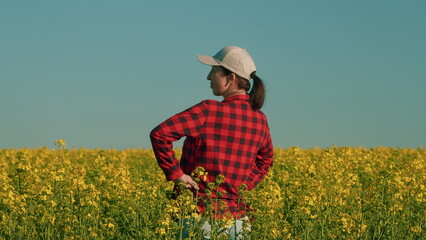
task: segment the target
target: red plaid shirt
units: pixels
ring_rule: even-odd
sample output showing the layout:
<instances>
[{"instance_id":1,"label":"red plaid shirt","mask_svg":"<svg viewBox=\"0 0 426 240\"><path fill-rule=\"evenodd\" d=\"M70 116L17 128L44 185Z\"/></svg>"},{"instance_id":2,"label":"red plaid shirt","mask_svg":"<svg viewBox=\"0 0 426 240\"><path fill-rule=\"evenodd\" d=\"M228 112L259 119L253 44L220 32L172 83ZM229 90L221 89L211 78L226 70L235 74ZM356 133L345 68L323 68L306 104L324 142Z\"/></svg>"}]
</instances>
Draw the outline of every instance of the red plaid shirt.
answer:
<instances>
[{"instance_id":1,"label":"red plaid shirt","mask_svg":"<svg viewBox=\"0 0 426 240\"><path fill-rule=\"evenodd\" d=\"M253 111L249 103L249 95L237 95L226 98L221 102L213 100L206 100L186 110L171 117L152 130L150 136L154 153L159 165L164 172L167 180L174 180L185 174L190 175L195 168L199 166L203 167L208 173L206 182L213 182L218 174L225 176L224 182L219 187L219 192L227 191L221 198L227 203L229 210L234 216L237 211L238 187L243 183L247 185L249 190L253 189L259 182L263 180L273 162L273 147L266 116L260 111ZM173 149L173 142L178 140L186 136L180 161L176 159ZM199 194L204 195L205 183L201 182ZM205 210L200 205L200 211Z\"/></svg>"}]
</instances>

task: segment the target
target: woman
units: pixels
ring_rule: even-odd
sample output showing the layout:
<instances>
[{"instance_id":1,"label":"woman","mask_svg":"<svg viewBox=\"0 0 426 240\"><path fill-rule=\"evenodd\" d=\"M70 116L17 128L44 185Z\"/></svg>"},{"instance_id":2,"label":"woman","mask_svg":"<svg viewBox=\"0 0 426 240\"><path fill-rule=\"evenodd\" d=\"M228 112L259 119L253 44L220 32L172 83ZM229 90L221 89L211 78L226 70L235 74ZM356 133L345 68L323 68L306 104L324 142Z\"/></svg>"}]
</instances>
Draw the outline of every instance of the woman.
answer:
<instances>
[{"instance_id":1,"label":"woman","mask_svg":"<svg viewBox=\"0 0 426 240\"><path fill-rule=\"evenodd\" d=\"M207 77L214 95L223 97L224 101L206 100L201 102L180 113L176 114L153 129L150 136L154 153L159 165L164 172L167 180L181 182L201 198L205 194L206 182L214 182L217 176L221 175L225 178L217 190L224 193L219 196L213 195L226 203L226 210L216 214L220 217L229 213L237 219L242 218L248 209L239 200L238 188L243 184L247 185L247 190L252 190L259 182L263 180L273 162L273 147L266 117L260 110L263 105L265 96L265 90L263 82L256 74L256 67L251 57L245 49L233 46L222 48L215 56L198 56L199 62L211 66L211 70ZM173 150L173 142L178 140L186 136L182 151L182 156L180 161L175 158ZM198 184L190 175L198 167L203 167L208 174L206 179ZM201 200L198 207L201 213L205 212L205 207ZM249 94L250 86L250 79L253 79L253 86Z\"/></svg>"}]
</instances>

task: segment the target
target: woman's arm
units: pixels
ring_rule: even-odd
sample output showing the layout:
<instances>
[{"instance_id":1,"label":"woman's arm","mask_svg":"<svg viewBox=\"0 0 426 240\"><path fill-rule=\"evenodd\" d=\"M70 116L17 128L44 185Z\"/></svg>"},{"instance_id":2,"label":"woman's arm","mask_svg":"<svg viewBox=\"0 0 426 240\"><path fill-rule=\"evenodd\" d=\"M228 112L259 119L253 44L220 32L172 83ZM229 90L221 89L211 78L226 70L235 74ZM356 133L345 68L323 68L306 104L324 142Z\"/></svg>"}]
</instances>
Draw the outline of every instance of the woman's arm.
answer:
<instances>
[{"instance_id":1,"label":"woman's arm","mask_svg":"<svg viewBox=\"0 0 426 240\"><path fill-rule=\"evenodd\" d=\"M254 162L252 170L249 175L248 190L252 190L254 188L264 179L270 168L273 164L273 146L271 138L269 131L266 140L266 142L263 147L259 149L255 162Z\"/></svg>"},{"instance_id":2,"label":"woman's arm","mask_svg":"<svg viewBox=\"0 0 426 240\"><path fill-rule=\"evenodd\" d=\"M160 124L151 131L150 136L152 147L158 163L160 167L164 172L167 180L169 181L177 179L185 175L180 167L180 163L178 159L176 159L173 149L173 142L174 142L185 136L196 136L203 125L207 114L207 106L206 101L204 101L186 110L171 117Z\"/></svg>"}]
</instances>

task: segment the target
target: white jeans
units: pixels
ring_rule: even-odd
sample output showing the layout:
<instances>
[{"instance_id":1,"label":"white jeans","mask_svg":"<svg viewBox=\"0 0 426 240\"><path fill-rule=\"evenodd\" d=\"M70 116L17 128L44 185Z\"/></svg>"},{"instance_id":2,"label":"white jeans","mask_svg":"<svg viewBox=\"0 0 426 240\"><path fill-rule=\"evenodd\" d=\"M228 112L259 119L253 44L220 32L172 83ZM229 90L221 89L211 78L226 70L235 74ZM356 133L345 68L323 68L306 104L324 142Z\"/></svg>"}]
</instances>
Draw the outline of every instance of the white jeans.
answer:
<instances>
[{"instance_id":1,"label":"white jeans","mask_svg":"<svg viewBox=\"0 0 426 240\"><path fill-rule=\"evenodd\" d=\"M244 232L246 233L250 230L250 226L249 221L247 217L238 219L230 226L224 227L226 228L217 229L217 231L222 232L229 236L229 240L237 240L246 239L243 234ZM198 226L198 229L203 232L204 239L210 239L211 237L212 227L210 223L206 220L202 218L193 219L195 218L184 219L183 225L184 227L182 235L182 239L189 238L189 234L192 229L197 228L194 226Z\"/></svg>"}]
</instances>

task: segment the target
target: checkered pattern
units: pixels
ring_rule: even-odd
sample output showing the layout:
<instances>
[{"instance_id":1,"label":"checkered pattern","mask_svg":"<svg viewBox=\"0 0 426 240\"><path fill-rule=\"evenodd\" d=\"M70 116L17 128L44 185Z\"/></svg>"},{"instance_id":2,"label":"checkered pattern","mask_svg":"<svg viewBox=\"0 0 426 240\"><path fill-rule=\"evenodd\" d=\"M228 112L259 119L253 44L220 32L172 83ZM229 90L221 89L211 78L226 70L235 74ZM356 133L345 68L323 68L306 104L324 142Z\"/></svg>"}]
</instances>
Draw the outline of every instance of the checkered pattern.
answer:
<instances>
[{"instance_id":1,"label":"checkered pattern","mask_svg":"<svg viewBox=\"0 0 426 240\"><path fill-rule=\"evenodd\" d=\"M255 111L251 109L248 95L235 95L227 98L221 102L211 100L207 100L171 117L152 130L150 135L153 149L159 165L164 172L167 180L174 180L185 174L191 175L192 171L199 166L204 167L208 173L207 182L213 182L218 174L225 176L225 181L220 185L219 190L227 192L222 197L228 204L230 212L235 213L237 207L235 203L238 198L237 188L243 183L247 185L249 190L253 189L259 182L263 180L273 162L273 147L266 117L261 111ZM181 161L177 160L174 154L172 143L186 136ZM203 195L205 184L201 182L199 194Z\"/></svg>"}]
</instances>

